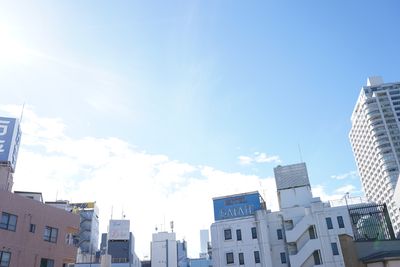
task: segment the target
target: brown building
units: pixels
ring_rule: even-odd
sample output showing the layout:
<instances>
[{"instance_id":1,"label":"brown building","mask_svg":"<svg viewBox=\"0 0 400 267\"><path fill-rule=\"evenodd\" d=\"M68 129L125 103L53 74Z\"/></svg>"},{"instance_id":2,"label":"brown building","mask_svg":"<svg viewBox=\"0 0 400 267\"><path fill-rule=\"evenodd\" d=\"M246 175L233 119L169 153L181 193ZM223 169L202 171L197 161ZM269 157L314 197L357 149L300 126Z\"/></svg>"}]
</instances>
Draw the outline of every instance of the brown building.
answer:
<instances>
[{"instance_id":1,"label":"brown building","mask_svg":"<svg viewBox=\"0 0 400 267\"><path fill-rule=\"evenodd\" d=\"M69 263L74 263L76 257L77 249L74 243L74 236L78 232L80 219L78 215L44 204L40 193L20 192L16 193L0 190L0 266L11 267L65 267Z\"/></svg>"}]
</instances>

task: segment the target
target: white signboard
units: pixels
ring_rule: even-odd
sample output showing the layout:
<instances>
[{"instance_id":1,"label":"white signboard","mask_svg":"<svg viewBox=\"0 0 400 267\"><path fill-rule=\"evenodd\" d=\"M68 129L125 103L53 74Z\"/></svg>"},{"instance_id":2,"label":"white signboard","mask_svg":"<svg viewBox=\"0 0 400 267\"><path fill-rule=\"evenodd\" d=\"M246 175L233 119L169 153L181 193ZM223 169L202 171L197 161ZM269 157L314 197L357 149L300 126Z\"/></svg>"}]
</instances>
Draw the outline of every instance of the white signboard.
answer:
<instances>
[{"instance_id":1,"label":"white signboard","mask_svg":"<svg viewBox=\"0 0 400 267\"><path fill-rule=\"evenodd\" d=\"M129 240L130 232L130 221L128 220L110 220L108 238L110 240Z\"/></svg>"}]
</instances>

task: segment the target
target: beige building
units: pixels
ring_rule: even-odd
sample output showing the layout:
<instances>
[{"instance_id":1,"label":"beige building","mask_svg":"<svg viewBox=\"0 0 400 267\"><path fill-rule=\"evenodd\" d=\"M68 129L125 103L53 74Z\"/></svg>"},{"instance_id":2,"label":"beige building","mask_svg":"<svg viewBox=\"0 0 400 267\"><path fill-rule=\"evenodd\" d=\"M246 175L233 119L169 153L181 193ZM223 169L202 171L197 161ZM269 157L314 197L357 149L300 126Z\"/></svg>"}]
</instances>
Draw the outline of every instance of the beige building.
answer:
<instances>
[{"instance_id":1,"label":"beige building","mask_svg":"<svg viewBox=\"0 0 400 267\"><path fill-rule=\"evenodd\" d=\"M78 215L44 204L40 193L21 192L13 193L4 190L0 190L0 258L1 266L12 267L64 267L73 262L74 264L77 252L77 248L74 244L74 237L78 231L80 219Z\"/></svg>"}]
</instances>

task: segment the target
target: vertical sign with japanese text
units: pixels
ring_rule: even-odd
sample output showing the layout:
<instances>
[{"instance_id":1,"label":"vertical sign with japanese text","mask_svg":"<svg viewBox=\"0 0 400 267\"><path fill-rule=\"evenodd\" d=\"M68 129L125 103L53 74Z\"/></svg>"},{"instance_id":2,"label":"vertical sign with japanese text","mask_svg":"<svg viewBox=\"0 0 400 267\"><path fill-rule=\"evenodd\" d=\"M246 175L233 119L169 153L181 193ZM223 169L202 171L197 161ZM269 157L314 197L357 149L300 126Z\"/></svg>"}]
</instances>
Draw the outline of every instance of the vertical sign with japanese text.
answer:
<instances>
[{"instance_id":1,"label":"vertical sign with japanese text","mask_svg":"<svg viewBox=\"0 0 400 267\"><path fill-rule=\"evenodd\" d=\"M4 164L4 163L10 166L13 172L14 172L17 159L18 152L21 136L21 131L19 125L18 119L12 118L0 117L0 163Z\"/></svg>"}]
</instances>

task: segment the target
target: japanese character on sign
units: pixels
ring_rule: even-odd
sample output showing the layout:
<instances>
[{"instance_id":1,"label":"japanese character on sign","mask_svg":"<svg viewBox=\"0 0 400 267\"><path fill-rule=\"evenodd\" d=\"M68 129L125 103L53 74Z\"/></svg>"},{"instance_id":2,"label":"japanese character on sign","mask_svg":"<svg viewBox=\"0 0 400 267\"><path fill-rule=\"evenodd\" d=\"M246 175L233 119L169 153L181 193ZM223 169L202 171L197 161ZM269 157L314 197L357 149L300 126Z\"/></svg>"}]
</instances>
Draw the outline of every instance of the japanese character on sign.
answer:
<instances>
[{"instance_id":1,"label":"japanese character on sign","mask_svg":"<svg viewBox=\"0 0 400 267\"><path fill-rule=\"evenodd\" d=\"M0 137L3 136L5 136L7 133L8 128L8 124L11 122L9 121L0 120ZM0 140L0 153L1 153L5 152L5 148L4 146L5 140Z\"/></svg>"}]
</instances>

